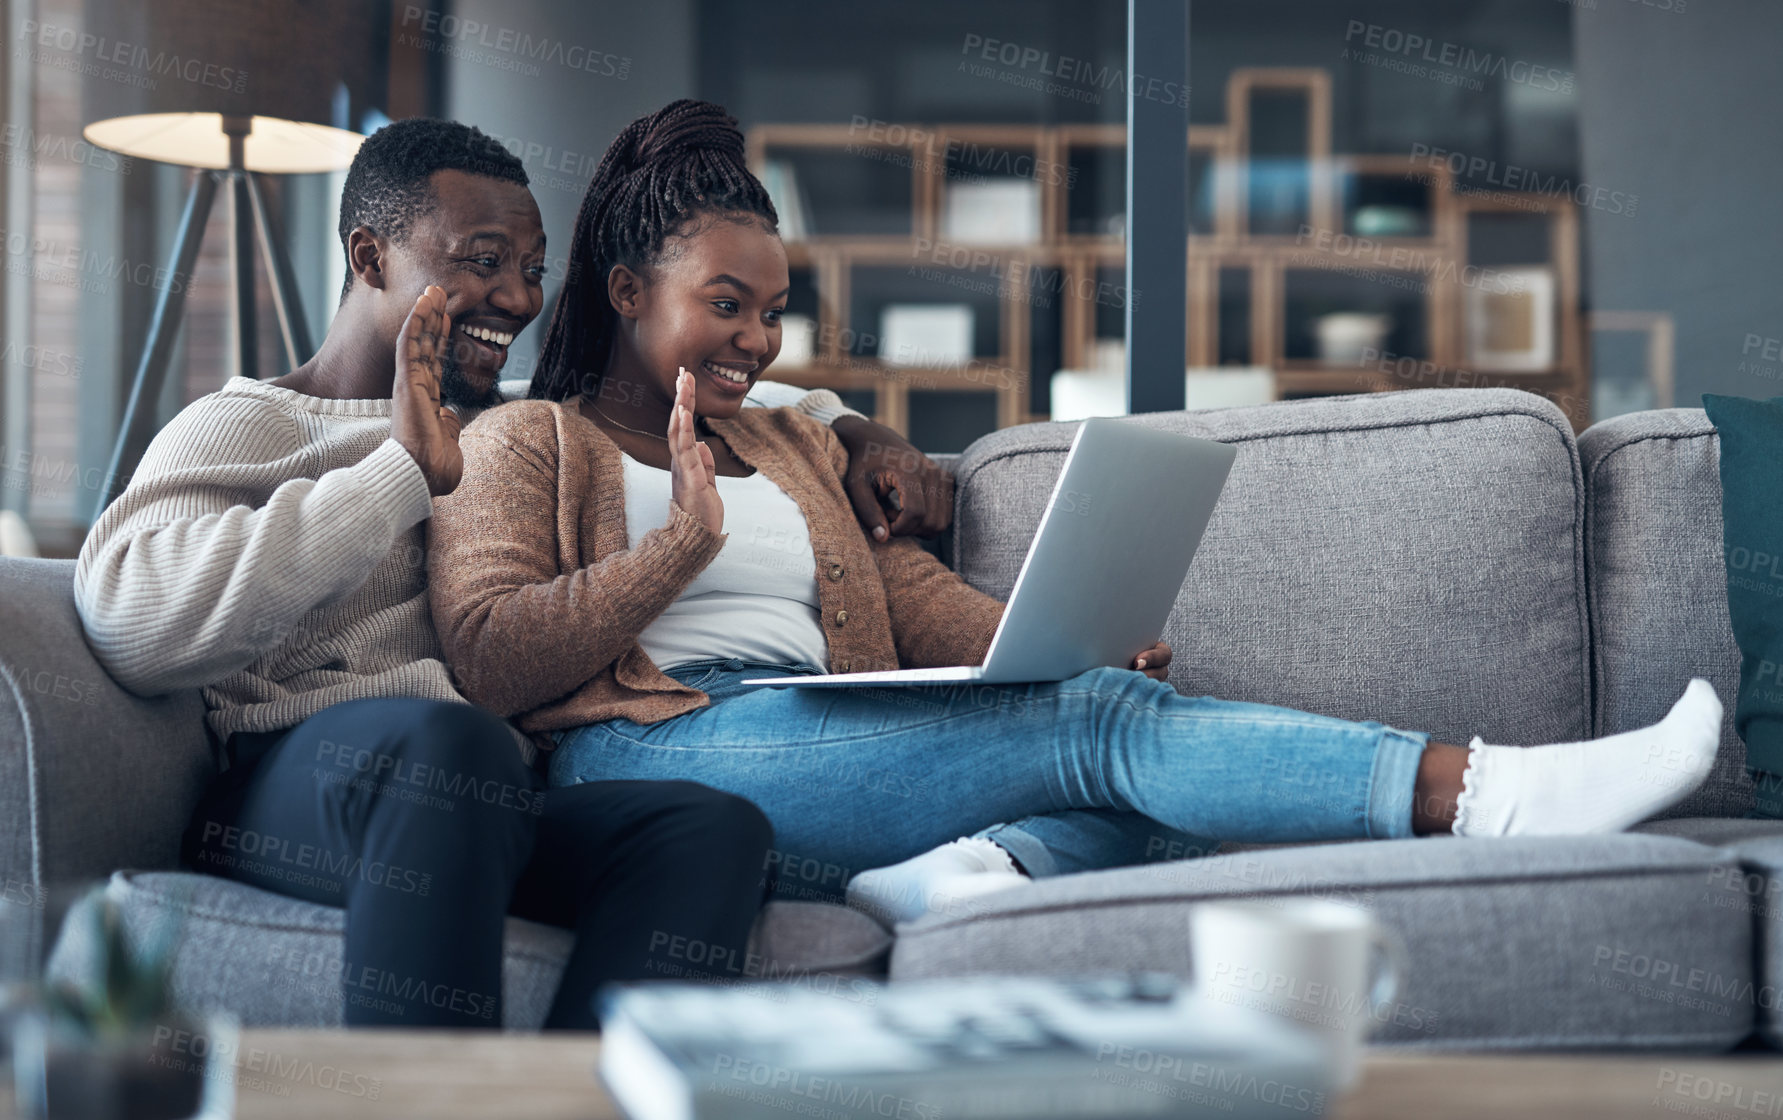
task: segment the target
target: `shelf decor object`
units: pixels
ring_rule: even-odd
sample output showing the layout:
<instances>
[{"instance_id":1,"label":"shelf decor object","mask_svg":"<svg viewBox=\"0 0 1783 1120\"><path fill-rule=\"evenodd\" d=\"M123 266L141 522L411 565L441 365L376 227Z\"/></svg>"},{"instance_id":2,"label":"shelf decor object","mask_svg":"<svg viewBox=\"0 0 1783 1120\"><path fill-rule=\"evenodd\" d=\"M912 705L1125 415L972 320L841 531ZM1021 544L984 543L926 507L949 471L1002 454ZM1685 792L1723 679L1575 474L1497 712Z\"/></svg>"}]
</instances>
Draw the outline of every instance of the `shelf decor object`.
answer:
<instances>
[{"instance_id":1,"label":"shelf decor object","mask_svg":"<svg viewBox=\"0 0 1783 1120\"><path fill-rule=\"evenodd\" d=\"M1331 366L1364 365L1370 354L1379 352L1393 324L1388 315L1351 312L1335 312L1321 316L1314 324L1321 361Z\"/></svg>"},{"instance_id":2,"label":"shelf decor object","mask_svg":"<svg viewBox=\"0 0 1783 1120\"><path fill-rule=\"evenodd\" d=\"M152 434L154 414L212 205L220 185L228 187L235 376L258 377L254 243L257 236L269 263L273 301L289 366L295 368L314 354L300 303L296 279L260 182L261 175L324 172L347 168L363 139L349 120L353 106L368 104L377 65L378 7L355 0L265 0L88 0L87 32L133 48L122 76L116 67L90 67L82 90L86 141L129 156L195 168L167 274L189 282L161 284L95 518L123 486Z\"/></svg>"},{"instance_id":3,"label":"shelf decor object","mask_svg":"<svg viewBox=\"0 0 1783 1120\"><path fill-rule=\"evenodd\" d=\"M787 368L804 368L810 364L814 357L817 326L815 320L805 315L788 313L781 317L781 346L776 362Z\"/></svg>"},{"instance_id":4,"label":"shelf decor object","mask_svg":"<svg viewBox=\"0 0 1783 1120\"><path fill-rule=\"evenodd\" d=\"M1275 386L1273 372L1265 367L1222 366L1190 369L1186 373L1186 399L1188 408L1222 408L1258 405L1268 403L1275 399Z\"/></svg>"},{"instance_id":5,"label":"shelf decor object","mask_svg":"<svg viewBox=\"0 0 1783 1120\"><path fill-rule=\"evenodd\" d=\"M974 309L964 304L888 304L882 309L879 337L879 356L899 365L922 367L944 367L964 364L973 357Z\"/></svg>"},{"instance_id":6,"label":"shelf decor object","mask_svg":"<svg viewBox=\"0 0 1783 1120\"><path fill-rule=\"evenodd\" d=\"M1038 243L1041 239L1041 192L1039 183L1027 179L1004 178L951 185L947 191L943 203L941 233L948 241L963 243L1016 245Z\"/></svg>"},{"instance_id":7,"label":"shelf decor object","mask_svg":"<svg viewBox=\"0 0 1783 1120\"><path fill-rule=\"evenodd\" d=\"M1126 378L1123 364L1079 370L1059 370L1052 374L1050 385L1050 421L1073 421L1094 417L1126 415ZM1190 368L1185 371L1185 406L1192 409L1227 408L1263 404L1275 399L1273 371L1259 367L1228 366L1208 368Z\"/></svg>"},{"instance_id":8,"label":"shelf decor object","mask_svg":"<svg viewBox=\"0 0 1783 1120\"><path fill-rule=\"evenodd\" d=\"M794 241L803 240L811 236L812 232L808 203L799 184L795 165L790 160L770 160L761 168L760 178L778 214L780 232L785 239Z\"/></svg>"},{"instance_id":9,"label":"shelf decor object","mask_svg":"<svg viewBox=\"0 0 1783 1120\"><path fill-rule=\"evenodd\" d=\"M1407 207L1375 204L1358 207L1352 214L1352 224L1357 235L1372 237L1414 237L1419 235L1421 222L1419 213Z\"/></svg>"},{"instance_id":10,"label":"shelf decor object","mask_svg":"<svg viewBox=\"0 0 1783 1120\"><path fill-rule=\"evenodd\" d=\"M1675 323L1670 313L1661 311L1636 311L1596 310L1587 314L1588 329L1593 332L1629 332L1644 335L1644 385L1648 400L1629 409L1642 408L1665 409L1675 407Z\"/></svg>"},{"instance_id":11,"label":"shelf decor object","mask_svg":"<svg viewBox=\"0 0 1783 1120\"><path fill-rule=\"evenodd\" d=\"M1467 361L1474 369L1496 371L1541 371L1551 366L1554 356L1554 277L1550 270L1541 266L1499 270L1493 284L1480 284L1467 289Z\"/></svg>"},{"instance_id":12,"label":"shelf decor object","mask_svg":"<svg viewBox=\"0 0 1783 1120\"><path fill-rule=\"evenodd\" d=\"M1051 375L1049 398L1051 403L1048 419L1060 422L1069 422L1096 417L1126 416L1126 377L1124 367L1073 369L1058 370Z\"/></svg>"},{"instance_id":13,"label":"shelf decor object","mask_svg":"<svg viewBox=\"0 0 1783 1120\"><path fill-rule=\"evenodd\" d=\"M1186 363L1192 370L1232 367L1270 372L1275 399L1470 384L1521 387L1550 396L1578 429L1589 423L1588 339L1583 327L1578 207L1566 196L1538 192L1456 190L1448 161L1427 155L1333 152L1331 73L1319 68L1238 68L1227 82L1225 123L1185 126L1190 172ZM820 339L809 366L774 372L802 385L872 393L876 419L907 433L915 381L893 347L862 347L858 340L883 328L871 303L851 298L872 274L898 273L972 297L978 316L997 313L995 356L969 350L956 365L921 368L922 405L946 408L947 393L995 393L997 427L1048 418L1055 371L1086 373L1124 355L1124 125L1033 126L911 123L861 129L847 125L761 124L748 131L750 165L759 173L773 161L797 163L805 185L843 160L855 184L868 170L886 197L894 185L911 200L907 234L829 222L816 190L809 236L785 238L797 288L804 276ZM1470 220L1508 216L1540 222L1538 255L1509 268L1487 267L1495 245L1470 246ZM979 206L1002 182L984 171L1019 170L1038 200L1038 236L1028 237L1028 218L982 217ZM1321 351L1318 324L1330 316L1388 317L1390 329ZM1513 284L1526 266L1538 270L1520 304L1480 298ZM1515 345L1510 329L1524 311L1529 329Z\"/></svg>"}]
</instances>

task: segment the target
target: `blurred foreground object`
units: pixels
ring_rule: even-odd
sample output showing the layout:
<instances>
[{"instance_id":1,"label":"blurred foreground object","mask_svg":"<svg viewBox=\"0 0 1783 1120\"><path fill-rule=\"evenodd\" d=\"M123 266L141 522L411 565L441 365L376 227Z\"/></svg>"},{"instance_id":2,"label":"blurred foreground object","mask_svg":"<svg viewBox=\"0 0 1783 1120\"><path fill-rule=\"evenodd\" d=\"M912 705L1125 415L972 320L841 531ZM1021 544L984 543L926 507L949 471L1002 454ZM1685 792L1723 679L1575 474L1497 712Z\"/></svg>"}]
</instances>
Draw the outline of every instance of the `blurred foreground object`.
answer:
<instances>
[{"instance_id":1,"label":"blurred foreground object","mask_svg":"<svg viewBox=\"0 0 1783 1120\"><path fill-rule=\"evenodd\" d=\"M1318 1117L1327 1111L1330 1082L1316 1041L1268 1015L1198 998L1172 976L1146 975L1086 980L987 977L881 984L855 979L727 986L652 984L616 988L604 1008L600 1072L615 1100L632 1120L779 1118L791 1114L895 1116L912 1120L1155 1116Z\"/></svg>"}]
</instances>

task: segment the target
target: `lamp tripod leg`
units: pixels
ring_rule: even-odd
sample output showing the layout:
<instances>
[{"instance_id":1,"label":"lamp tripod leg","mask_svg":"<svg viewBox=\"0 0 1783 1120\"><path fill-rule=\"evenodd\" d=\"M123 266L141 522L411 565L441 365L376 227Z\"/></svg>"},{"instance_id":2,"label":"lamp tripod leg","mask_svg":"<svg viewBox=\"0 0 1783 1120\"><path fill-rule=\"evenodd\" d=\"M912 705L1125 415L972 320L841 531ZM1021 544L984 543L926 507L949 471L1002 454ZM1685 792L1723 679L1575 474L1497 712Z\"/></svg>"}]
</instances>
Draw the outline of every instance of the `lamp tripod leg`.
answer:
<instances>
[{"instance_id":1,"label":"lamp tripod leg","mask_svg":"<svg viewBox=\"0 0 1783 1120\"><path fill-rule=\"evenodd\" d=\"M254 218L246 172L237 168L230 171L229 243L231 266L231 310L236 346L236 375L258 380L258 350L257 311L254 256Z\"/></svg>"},{"instance_id":2,"label":"lamp tripod leg","mask_svg":"<svg viewBox=\"0 0 1783 1120\"><path fill-rule=\"evenodd\" d=\"M310 337L293 268L276 220L266 203L258 174L245 172L261 247L267 259L274 307L278 321L285 352L287 371L297 369L315 353Z\"/></svg>"},{"instance_id":3,"label":"lamp tripod leg","mask_svg":"<svg viewBox=\"0 0 1783 1120\"><path fill-rule=\"evenodd\" d=\"M141 358L136 370L120 429L93 514L95 521L122 488L129 472L133 471L150 439L158 401L183 313L183 307L217 190L218 173L200 170L194 177L181 218L171 262L170 281L159 290Z\"/></svg>"}]
</instances>

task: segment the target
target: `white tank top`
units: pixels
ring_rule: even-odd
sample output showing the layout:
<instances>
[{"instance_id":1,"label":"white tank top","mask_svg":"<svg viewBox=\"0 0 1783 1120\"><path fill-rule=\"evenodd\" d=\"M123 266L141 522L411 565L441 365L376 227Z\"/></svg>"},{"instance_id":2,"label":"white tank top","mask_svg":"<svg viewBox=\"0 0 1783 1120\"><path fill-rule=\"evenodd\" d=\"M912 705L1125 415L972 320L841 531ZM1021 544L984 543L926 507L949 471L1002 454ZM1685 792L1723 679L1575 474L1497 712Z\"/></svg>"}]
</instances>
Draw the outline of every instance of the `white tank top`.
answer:
<instances>
[{"instance_id":1,"label":"white tank top","mask_svg":"<svg viewBox=\"0 0 1783 1120\"><path fill-rule=\"evenodd\" d=\"M640 645L661 670L706 659L731 658L827 667L827 643L820 621L815 558L802 512L788 495L758 470L748 477L717 476L716 483L724 508L725 545L684 591L639 637ZM669 518L671 479L669 471L649 467L622 453L628 546L635 549L648 531L665 525Z\"/></svg>"}]
</instances>

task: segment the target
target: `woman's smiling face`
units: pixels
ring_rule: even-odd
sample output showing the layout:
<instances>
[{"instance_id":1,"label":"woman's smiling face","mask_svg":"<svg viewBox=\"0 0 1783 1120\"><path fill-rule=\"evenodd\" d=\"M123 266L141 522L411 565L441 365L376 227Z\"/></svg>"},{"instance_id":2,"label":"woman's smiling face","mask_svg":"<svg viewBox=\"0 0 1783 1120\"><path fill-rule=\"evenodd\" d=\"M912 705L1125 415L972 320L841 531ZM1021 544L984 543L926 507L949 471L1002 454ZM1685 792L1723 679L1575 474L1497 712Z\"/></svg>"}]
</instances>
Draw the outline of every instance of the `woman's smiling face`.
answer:
<instances>
[{"instance_id":1,"label":"woman's smiling face","mask_svg":"<svg viewBox=\"0 0 1783 1120\"><path fill-rule=\"evenodd\" d=\"M630 336L647 392L672 403L678 369L685 368L695 377L697 414L720 419L735 416L751 386L778 354L781 343L781 320L789 288L787 256L780 238L757 217L703 215L687 235L669 238L647 281L639 282L627 268L616 267L609 278L608 297L631 329L620 332Z\"/></svg>"}]
</instances>

